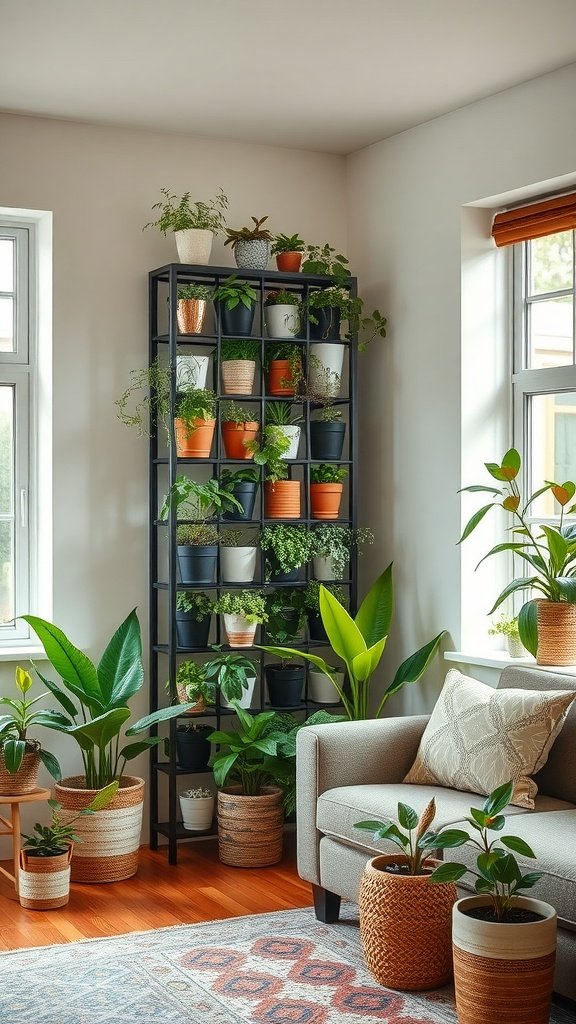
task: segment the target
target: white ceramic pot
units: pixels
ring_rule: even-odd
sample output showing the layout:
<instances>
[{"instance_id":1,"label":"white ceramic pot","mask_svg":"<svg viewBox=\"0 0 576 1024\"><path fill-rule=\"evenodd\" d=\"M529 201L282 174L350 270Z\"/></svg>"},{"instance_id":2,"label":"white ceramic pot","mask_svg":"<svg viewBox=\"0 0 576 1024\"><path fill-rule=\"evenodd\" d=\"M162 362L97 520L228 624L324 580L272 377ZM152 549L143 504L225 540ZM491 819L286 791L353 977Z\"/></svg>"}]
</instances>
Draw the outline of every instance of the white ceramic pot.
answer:
<instances>
[{"instance_id":1,"label":"white ceramic pot","mask_svg":"<svg viewBox=\"0 0 576 1024\"><path fill-rule=\"evenodd\" d=\"M223 583L237 583L252 582L254 578L256 567L257 548L253 546L220 546L220 566Z\"/></svg>"},{"instance_id":2,"label":"white ceramic pot","mask_svg":"<svg viewBox=\"0 0 576 1024\"><path fill-rule=\"evenodd\" d=\"M308 370L308 382L311 393L315 394L321 397L338 397L340 392L344 353L344 344L314 343L310 347L310 356Z\"/></svg>"},{"instance_id":3,"label":"white ceramic pot","mask_svg":"<svg viewBox=\"0 0 576 1024\"><path fill-rule=\"evenodd\" d=\"M268 338L294 338L300 331L301 325L299 311L298 307L290 304L277 304L264 307L264 316Z\"/></svg>"},{"instance_id":4,"label":"white ceramic pot","mask_svg":"<svg viewBox=\"0 0 576 1024\"><path fill-rule=\"evenodd\" d=\"M197 389L204 389L206 386L210 357L203 355L177 355L177 389L182 392Z\"/></svg>"},{"instance_id":5,"label":"white ceramic pot","mask_svg":"<svg viewBox=\"0 0 576 1024\"><path fill-rule=\"evenodd\" d=\"M325 703L332 704L338 702L339 697L329 677L324 673L317 669L309 669L309 678L308 693L309 699L317 703ZM341 690L344 682L344 671L338 671L334 673Z\"/></svg>"},{"instance_id":6,"label":"white ceramic pot","mask_svg":"<svg viewBox=\"0 0 576 1024\"><path fill-rule=\"evenodd\" d=\"M248 709L251 707L255 684L256 682L256 676L248 676L246 681L248 685L247 689L243 691L243 695L238 702L241 708ZM221 697L221 703L223 707L232 708L233 706L232 702L227 700L223 697Z\"/></svg>"},{"instance_id":7,"label":"white ceramic pot","mask_svg":"<svg viewBox=\"0 0 576 1024\"><path fill-rule=\"evenodd\" d=\"M289 425L284 426L280 426L279 429L290 442L290 446L286 452L281 456L282 460L292 460L297 459L301 432L301 428L299 426Z\"/></svg>"},{"instance_id":8,"label":"white ceramic pot","mask_svg":"<svg viewBox=\"0 0 576 1024\"><path fill-rule=\"evenodd\" d=\"M518 637L507 637L507 646L510 657L515 658L522 658L528 654L521 641Z\"/></svg>"},{"instance_id":9,"label":"white ceramic pot","mask_svg":"<svg viewBox=\"0 0 576 1024\"><path fill-rule=\"evenodd\" d=\"M223 614L224 626L230 647L237 648L251 647L254 642L257 624L248 622L244 616L233 614Z\"/></svg>"},{"instance_id":10,"label":"white ceramic pot","mask_svg":"<svg viewBox=\"0 0 576 1024\"><path fill-rule=\"evenodd\" d=\"M270 243L264 239L239 240L234 247L235 260L238 268L255 269L266 269L270 256Z\"/></svg>"},{"instance_id":11,"label":"white ceramic pot","mask_svg":"<svg viewBox=\"0 0 576 1024\"><path fill-rule=\"evenodd\" d=\"M188 831L208 831L211 827L213 819L215 799L214 795L207 797L188 798L181 795L179 797L184 829Z\"/></svg>"},{"instance_id":12,"label":"white ceramic pot","mask_svg":"<svg viewBox=\"0 0 576 1024\"><path fill-rule=\"evenodd\" d=\"M180 262L186 264L198 264L205 265L209 263L214 234L212 231L204 229L188 229L174 232L177 249Z\"/></svg>"},{"instance_id":13,"label":"white ceramic pot","mask_svg":"<svg viewBox=\"0 0 576 1024\"><path fill-rule=\"evenodd\" d=\"M343 578L343 574L336 575L334 568L332 556L317 556L313 558L313 566L314 578L319 581L330 581Z\"/></svg>"}]
</instances>

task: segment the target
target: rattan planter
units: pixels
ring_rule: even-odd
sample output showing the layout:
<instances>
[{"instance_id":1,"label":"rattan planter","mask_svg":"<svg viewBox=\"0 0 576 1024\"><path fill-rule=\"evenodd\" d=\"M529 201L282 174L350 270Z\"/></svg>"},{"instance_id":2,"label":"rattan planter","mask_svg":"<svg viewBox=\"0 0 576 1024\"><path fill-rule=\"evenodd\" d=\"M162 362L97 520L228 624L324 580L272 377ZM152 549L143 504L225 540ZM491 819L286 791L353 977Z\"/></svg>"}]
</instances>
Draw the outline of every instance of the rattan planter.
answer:
<instances>
[{"instance_id":1,"label":"rattan planter","mask_svg":"<svg viewBox=\"0 0 576 1024\"><path fill-rule=\"evenodd\" d=\"M241 867L261 867L273 865L279 862L282 857L284 812L282 791L275 787L266 787L261 796L243 796L239 787L229 787L218 792L218 831L219 857L224 864Z\"/></svg>"},{"instance_id":2,"label":"rattan planter","mask_svg":"<svg viewBox=\"0 0 576 1024\"><path fill-rule=\"evenodd\" d=\"M26 851L21 851L19 873L19 901L23 908L37 911L50 910L64 906L69 902L70 879L70 863L73 849L72 844L65 853L50 857L33 857Z\"/></svg>"},{"instance_id":3,"label":"rattan planter","mask_svg":"<svg viewBox=\"0 0 576 1024\"><path fill-rule=\"evenodd\" d=\"M145 783L142 778L125 776L121 779L119 791L105 809L79 819L74 826L81 842L74 848L71 865L71 879L76 882L97 883L119 881L133 876L137 871L138 863ZM69 777L55 786L55 796L65 812L70 811L69 818L73 817L95 797L97 790L86 790L84 776Z\"/></svg>"},{"instance_id":4,"label":"rattan planter","mask_svg":"<svg viewBox=\"0 0 576 1024\"><path fill-rule=\"evenodd\" d=\"M543 920L524 924L498 924L471 918L463 913L463 909L487 904L486 896L474 896L459 900L453 908L453 944L456 1003L459 1024L548 1024L555 963L557 917L554 908L543 902L519 896L516 905L542 915Z\"/></svg>"},{"instance_id":5,"label":"rattan planter","mask_svg":"<svg viewBox=\"0 0 576 1024\"><path fill-rule=\"evenodd\" d=\"M233 394L240 395L251 395L254 383L256 363L252 360L227 360L222 362L221 367L222 384L224 394L229 395Z\"/></svg>"},{"instance_id":6,"label":"rattan planter","mask_svg":"<svg viewBox=\"0 0 576 1024\"><path fill-rule=\"evenodd\" d=\"M538 639L537 664L544 665L570 666L576 664L576 605L566 602L552 602L544 600L537 600Z\"/></svg>"},{"instance_id":7,"label":"rattan planter","mask_svg":"<svg viewBox=\"0 0 576 1024\"><path fill-rule=\"evenodd\" d=\"M40 757L38 753L31 751L25 753L19 771L13 774L6 769L3 751L0 746L0 796L19 796L31 793L38 788L38 778L40 763Z\"/></svg>"},{"instance_id":8,"label":"rattan planter","mask_svg":"<svg viewBox=\"0 0 576 1024\"><path fill-rule=\"evenodd\" d=\"M379 983L394 989L413 991L433 989L446 984L452 975L451 926L451 908L458 897L455 885L447 883L431 884L428 875L413 876L393 874L384 870L385 865L406 863L406 859L399 855L387 855L374 858L367 863L361 883L359 900L361 937L368 968ZM432 869L438 862L430 860L425 863Z\"/></svg>"}]
</instances>

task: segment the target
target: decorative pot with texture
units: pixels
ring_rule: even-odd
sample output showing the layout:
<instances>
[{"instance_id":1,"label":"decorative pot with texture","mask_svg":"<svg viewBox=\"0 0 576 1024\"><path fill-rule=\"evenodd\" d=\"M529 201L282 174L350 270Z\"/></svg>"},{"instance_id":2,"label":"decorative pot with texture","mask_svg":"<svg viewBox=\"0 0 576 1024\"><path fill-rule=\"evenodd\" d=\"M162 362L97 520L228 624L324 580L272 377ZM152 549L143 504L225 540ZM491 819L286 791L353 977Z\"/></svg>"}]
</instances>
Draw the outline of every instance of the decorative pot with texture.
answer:
<instances>
[{"instance_id":1,"label":"decorative pot with texture","mask_svg":"<svg viewBox=\"0 0 576 1024\"><path fill-rule=\"evenodd\" d=\"M202 334L207 310L207 301L203 299L191 299L178 299L177 306L177 314L178 330L180 335Z\"/></svg>"},{"instance_id":2,"label":"decorative pot with texture","mask_svg":"<svg viewBox=\"0 0 576 1024\"><path fill-rule=\"evenodd\" d=\"M216 419L195 419L192 426L179 418L175 418L174 424L175 426L177 458L209 458L211 450L215 427Z\"/></svg>"},{"instance_id":3,"label":"decorative pot with texture","mask_svg":"<svg viewBox=\"0 0 576 1024\"><path fill-rule=\"evenodd\" d=\"M343 344L325 343L315 343L310 346L310 356L308 370L308 381L310 392L318 396L328 398L338 397L340 393L344 354L345 348Z\"/></svg>"},{"instance_id":4,"label":"decorative pot with texture","mask_svg":"<svg viewBox=\"0 0 576 1024\"><path fill-rule=\"evenodd\" d=\"M180 262L186 264L195 264L206 265L209 263L214 234L211 230L194 228L174 232L177 249Z\"/></svg>"},{"instance_id":5,"label":"decorative pot with texture","mask_svg":"<svg viewBox=\"0 0 576 1024\"><path fill-rule=\"evenodd\" d=\"M223 393L227 395L252 395L255 375L256 363L254 360L226 360L221 363L221 372Z\"/></svg>"},{"instance_id":6,"label":"decorative pot with texture","mask_svg":"<svg viewBox=\"0 0 576 1024\"><path fill-rule=\"evenodd\" d=\"M74 848L71 864L71 880L75 882L97 883L118 881L132 877L137 872L145 785L143 778L124 776L120 781L120 789L105 809L81 818L75 823L74 828L81 841ZM55 785L55 799L61 804L63 820L69 820L93 800L98 791L84 788L84 776L69 777Z\"/></svg>"},{"instance_id":7,"label":"decorative pot with texture","mask_svg":"<svg viewBox=\"0 0 576 1024\"><path fill-rule=\"evenodd\" d=\"M31 751L25 753L19 770L15 773L10 773L6 768L3 750L0 745L0 796L19 796L31 793L38 788L38 777L40 765L40 757L38 753Z\"/></svg>"},{"instance_id":8,"label":"decorative pot with texture","mask_svg":"<svg viewBox=\"0 0 576 1024\"><path fill-rule=\"evenodd\" d=\"M333 520L338 519L343 491L343 483L310 483L311 518L322 520Z\"/></svg>"},{"instance_id":9,"label":"decorative pot with texture","mask_svg":"<svg viewBox=\"0 0 576 1024\"><path fill-rule=\"evenodd\" d=\"M23 908L37 911L50 910L64 906L69 902L70 879L71 872L70 865L73 850L73 846L69 845L68 849L61 854L49 857L32 856L29 851L21 850L20 857L18 888L19 902Z\"/></svg>"},{"instance_id":10,"label":"decorative pot with texture","mask_svg":"<svg viewBox=\"0 0 576 1024\"><path fill-rule=\"evenodd\" d=\"M238 583L253 582L256 569L257 550L256 546L220 546L220 565L222 581L226 583Z\"/></svg>"},{"instance_id":11,"label":"decorative pot with texture","mask_svg":"<svg viewBox=\"0 0 576 1024\"><path fill-rule=\"evenodd\" d=\"M428 875L410 875L390 872L384 869L390 865L406 863L407 858L395 854L375 857L367 863L360 887L360 926L363 948L368 968L379 983L390 988L409 991L418 991L438 988L446 984L452 976L451 921L452 908L457 898L456 886L451 883L431 884ZM431 870L440 862L429 860L425 863Z\"/></svg>"},{"instance_id":12,"label":"decorative pot with texture","mask_svg":"<svg viewBox=\"0 0 576 1024\"><path fill-rule=\"evenodd\" d=\"M263 239L238 240L234 247L234 252L236 264L238 268L252 269L266 269L270 256L270 242Z\"/></svg>"},{"instance_id":13,"label":"decorative pot with texture","mask_svg":"<svg viewBox=\"0 0 576 1024\"><path fill-rule=\"evenodd\" d=\"M188 696L186 686L176 679L176 688L179 704L193 704L193 706L182 712L182 715L196 715L203 714L206 708L205 700L203 696L193 697L195 696Z\"/></svg>"},{"instance_id":14,"label":"decorative pot with texture","mask_svg":"<svg viewBox=\"0 0 576 1024\"><path fill-rule=\"evenodd\" d=\"M244 423L238 423L230 421L222 423L222 435L226 458L236 460L253 459L253 455L248 451L244 442L247 442L255 439L258 433L259 425L257 421L248 421Z\"/></svg>"},{"instance_id":15,"label":"decorative pot with texture","mask_svg":"<svg viewBox=\"0 0 576 1024\"><path fill-rule=\"evenodd\" d=\"M249 622L243 615L231 614L227 613L223 615L226 634L230 648L241 648L253 646L254 642L257 624Z\"/></svg>"},{"instance_id":16,"label":"decorative pot with texture","mask_svg":"<svg viewBox=\"0 0 576 1024\"><path fill-rule=\"evenodd\" d=\"M301 325L299 311L299 307L292 304L273 304L264 307L264 318L268 337L276 339L290 339L296 337L300 333Z\"/></svg>"},{"instance_id":17,"label":"decorative pot with texture","mask_svg":"<svg viewBox=\"0 0 576 1024\"><path fill-rule=\"evenodd\" d=\"M566 602L554 602L543 600L536 600L538 636L537 665L548 665L567 666L576 665L576 605Z\"/></svg>"},{"instance_id":18,"label":"decorative pot with texture","mask_svg":"<svg viewBox=\"0 0 576 1024\"><path fill-rule=\"evenodd\" d=\"M452 930L456 1007L460 1024L504 1024L511 1021L520 1024L548 1024L554 973L557 923L556 911L549 904L526 897L517 897L515 905L541 915L541 920L525 923L495 923L470 917L463 911L488 904L486 896L472 896L460 900L454 905Z\"/></svg>"},{"instance_id":19,"label":"decorative pot with texture","mask_svg":"<svg viewBox=\"0 0 576 1024\"><path fill-rule=\"evenodd\" d=\"M188 798L180 795L179 798L184 829L192 832L209 831L212 825L214 810L215 796Z\"/></svg>"},{"instance_id":20,"label":"decorative pot with texture","mask_svg":"<svg viewBox=\"0 0 576 1024\"><path fill-rule=\"evenodd\" d=\"M264 490L265 496L265 518L276 519L299 519L301 512L301 485L299 480L283 480L279 481L266 481Z\"/></svg>"},{"instance_id":21,"label":"decorative pot with texture","mask_svg":"<svg viewBox=\"0 0 576 1024\"><path fill-rule=\"evenodd\" d=\"M241 867L261 867L274 865L282 859L284 809L282 791L276 787L265 787L261 796L243 796L239 787L227 787L218 793L218 835L220 860L225 864Z\"/></svg>"}]
</instances>

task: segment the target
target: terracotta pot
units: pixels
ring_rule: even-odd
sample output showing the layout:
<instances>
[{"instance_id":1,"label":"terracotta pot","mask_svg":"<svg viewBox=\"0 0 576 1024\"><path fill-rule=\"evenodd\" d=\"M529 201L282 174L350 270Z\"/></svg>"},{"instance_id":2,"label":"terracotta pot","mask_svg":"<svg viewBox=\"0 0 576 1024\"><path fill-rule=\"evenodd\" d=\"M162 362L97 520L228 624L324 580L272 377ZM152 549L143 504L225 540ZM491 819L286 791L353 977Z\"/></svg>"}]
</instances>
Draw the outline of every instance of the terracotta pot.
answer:
<instances>
[{"instance_id":1,"label":"terracotta pot","mask_svg":"<svg viewBox=\"0 0 576 1024\"><path fill-rule=\"evenodd\" d=\"M537 656L537 664L544 665L571 666L576 664L576 605L566 602L552 602L544 600L536 601L537 611L538 641Z\"/></svg>"},{"instance_id":2,"label":"terracotta pot","mask_svg":"<svg viewBox=\"0 0 576 1024\"><path fill-rule=\"evenodd\" d=\"M227 395L233 394L238 395L248 395L252 394L254 382L256 363L252 360L227 360L222 362L221 366L221 370L223 393Z\"/></svg>"},{"instance_id":3,"label":"terracotta pot","mask_svg":"<svg viewBox=\"0 0 576 1024\"><path fill-rule=\"evenodd\" d=\"M232 422L222 422L222 434L225 452L227 458L240 460L247 459L252 459L253 455L248 451L244 443L246 441L254 440L258 434L259 424L255 421L248 421L242 424Z\"/></svg>"},{"instance_id":4,"label":"terracotta pot","mask_svg":"<svg viewBox=\"0 0 576 1024\"><path fill-rule=\"evenodd\" d=\"M407 857L395 854L376 857L369 861L361 881L359 901L361 938L368 968L380 984L393 989L416 991L439 988L448 982L452 974L451 923L452 907L457 898L456 886L451 883L431 884L428 874L415 876L392 873L384 869L389 865L406 863ZM428 859L426 866L431 870L440 862Z\"/></svg>"},{"instance_id":5,"label":"terracotta pot","mask_svg":"<svg viewBox=\"0 0 576 1024\"><path fill-rule=\"evenodd\" d=\"M16 796L29 794L38 788L38 777L40 765L40 757L38 753L31 751L25 753L20 767L17 773L12 774L6 769L3 751L0 745L0 796Z\"/></svg>"},{"instance_id":6,"label":"terracotta pot","mask_svg":"<svg viewBox=\"0 0 576 1024\"><path fill-rule=\"evenodd\" d=\"M267 480L264 487L265 507L265 518L272 519L299 519L301 514L301 486L300 481L285 480L273 482Z\"/></svg>"},{"instance_id":7,"label":"terracotta pot","mask_svg":"<svg viewBox=\"0 0 576 1024\"><path fill-rule=\"evenodd\" d=\"M276 255L277 268L280 271L291 273L296 273L300 271L303 255L301 252L283 252Z\"/></svg>"},{"instance_id":8,"label":"terracotta pot","mask_svg":"<svg viewBox=\"0 0 576 1024\"><path fill-rule=\"evenodd\" d=\"M177 455L180 458L209 458L211 450L215 427L215 419L196 419L193 424L193 429L180 418L176 418L174 422L175 426Z\"/></svg>"},{"instance_id":9,"label":"terracotta pot","mask_svg":"<svg viewBox=\"0 0 576 1024\"><path fill-rule=\"evenodd\" d=\"M177 303L177 314L178 330L181 335L200 334L202 333L207 310L207 300L193 299L179 299Z\"/></svg>"},{"instance_id":10,"label":"terracotta pot","mask_svg":"<svg viewBox=\"0 0 576 1024\"><path fill-rule=\"evenodd\" d=\"M338 519L343 489L343 483L310 483L311 518L325 520L331 520Z\"/></svg>"},{"instance_id":11,"label":"terracotta pot","mask_svg":"<svg viewBox=\"0 0 576 1024\"><path fill-rule=\"evenodd\" d=\"M280 359L271 361L266 378L267 391L269 395L276 397L293 397L295 394L295 384L290 366L289 360L284 360Z\"/></svg>"},{"instance_id":12,"label":"terracotta pot","mask_svg":"<svg viewBox=\"0 0 576 1024\"><path fill-rule=\"evenodd\" d=\"M79 882L96 883L117 881L132 877L137 872L140 841L145 783L140 777L123 776L117 793L105 809L78 819L73 826L81 841L74 849L71 864L71 880ZM62 806L64 820L69 820L92 801L98 791L86 789L84 776L66 778L55 786L55 798Z\"/></svg>"},{"instance_id":13,"label":"terracotta pot","mask_svg":"<svg viewBox=\"0 0 576 1024\"><path fill-rule=\"evenodd\" d=\"M227 865L242 867L263 867L278 863L282 857L284 809L282 791L276 787L265 787L262 794L258 796L243 796L240 787L227 787L218 793L218 835L220 860Z\"/></svg>"},{"instance_id":14,"label":"terracotta pot","mask_svg":"<svg viewBox=\"0 0 576 1024\"><path fill-rule=\"evenodd\" d=\"M64 853L49 857L33 857L29 851L21 850L20 857L18 888L19 902L23 908L40 911L55 909L66 905L69 901L70 879L71 872L70 865L73 849L72 843Z\"/></svg>"},{"instance_id":15,"label":"terracotta pot","mask_svg":"<svg viewBox=\"0 0 576 1024\"><path fill-rule=\"evenodd\" d=\"M486 896L474 896L459 900L454 906L452 923L454 975L457 1014L460 1024L502 1024L507 1021L522 1024L548 1024L554 975L557 921L556 911L548 904L528 897L517 897L516 906L541 914L541 920L527 923L497 923L473 918L463 912L467 909L487 905Z\"/></svg>"}]
</instances>

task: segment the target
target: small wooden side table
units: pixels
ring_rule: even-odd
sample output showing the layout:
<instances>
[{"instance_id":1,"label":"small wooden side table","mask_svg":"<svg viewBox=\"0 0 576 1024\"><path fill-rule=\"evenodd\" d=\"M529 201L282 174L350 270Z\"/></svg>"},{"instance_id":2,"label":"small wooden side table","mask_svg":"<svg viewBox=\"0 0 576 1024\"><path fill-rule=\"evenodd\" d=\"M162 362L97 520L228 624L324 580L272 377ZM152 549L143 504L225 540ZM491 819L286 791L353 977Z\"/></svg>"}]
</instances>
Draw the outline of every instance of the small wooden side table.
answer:
<instances>
[{"instance_id":1,"label":"small wooden side table","mask_svg":"<svg viewBox=\"0 0 576 1024\"><path fill-rule=\"evenodd\" d=\"M50 789L38 788L28 794L22 795L12 795L0 796L0 806L11 806L11 821L0 814L0 836L11 836L13 841L13 851L14 875L0 866L0 872L14 882L16 894L19 890L18 884L21 841L21 827L20 804L25 803L44 802L51 798L51 793Z\"/></svg>"}]
</instances>

